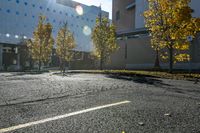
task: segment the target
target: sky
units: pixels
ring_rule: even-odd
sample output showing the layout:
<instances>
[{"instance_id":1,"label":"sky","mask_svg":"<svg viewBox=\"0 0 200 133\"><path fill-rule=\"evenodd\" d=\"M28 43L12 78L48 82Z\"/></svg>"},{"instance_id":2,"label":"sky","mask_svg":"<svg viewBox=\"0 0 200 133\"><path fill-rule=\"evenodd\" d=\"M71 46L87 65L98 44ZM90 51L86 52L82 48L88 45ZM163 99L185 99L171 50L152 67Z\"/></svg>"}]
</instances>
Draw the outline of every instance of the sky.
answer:
<instances>
[{"instance_id":1,"label":"sky","mask_svg":"<svg viewBox=\"0 0 200 133\"><path fill-rule=\"evenodd\" d=\"M86 5L91 5L100 6L101 3L102 9L102 10L110 12L109 13L110 19L112 15L112 0L72 0L75 1L82 3Z\"/></svg>"}]
</instances>

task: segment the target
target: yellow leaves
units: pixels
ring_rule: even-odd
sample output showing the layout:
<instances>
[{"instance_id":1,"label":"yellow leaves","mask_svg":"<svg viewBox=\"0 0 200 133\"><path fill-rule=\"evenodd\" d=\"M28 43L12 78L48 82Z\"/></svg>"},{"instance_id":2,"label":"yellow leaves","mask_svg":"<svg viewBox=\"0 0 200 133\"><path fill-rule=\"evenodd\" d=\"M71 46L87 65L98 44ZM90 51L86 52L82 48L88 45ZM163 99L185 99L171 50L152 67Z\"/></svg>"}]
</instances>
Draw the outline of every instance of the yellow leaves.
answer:
<instances>
[{"instance_id":1,"label":"yellow leaves","mask_svg":"<svg viewBox=\"0 0 200 133\"><path fill-rule=\"evenodd\" d=\"M117 50L118 49L118 45L116 43L116 38L115 33L116 33L114 25L109 23L109 20L107 18L103 17L101 23L99 19L96 20L96 24L93 31L92 32L92 39L94 46L94 51L93 51L97 58L101 58L106 59L104 58L109 58L110 54Z\"/></svg>"},{"instance_id":2,"label":"yellow leaves","mask_svg":"<svg viewBox=\"0 0 200 133\"><path fill-rule=\"evenodd\" d=\"M37 61L42 62L47 62L49 61L53 46L54 42L54 40L52 36L52 25L48 23L46 25L45 22L45 17L43 16L39 16L39 20L38 25L33 33L33 40L29 40L28 43L29 49L31 53L32 58Z\"/></svg>"},{"instance_id":3,"label":"yellow leaves","mask_svg":"<svg viewBox=\"0 0 200 133\"><path fill-rule=\"evenodd\" d=\"M74 53L73 50L75 47L76 46L74 38L72 33L68 30L67 25L66 23L61 29L60 27L60 29L57 36L56 41L57 46L56 51L57 55L61 58L59 59L62 59L62 61L70 61L72 58Z\"/></svg>"},{"instance_id":4,"label":"yellow leaves","mask_svg":"<svg viewBox=\"0 0 200 133\"><path fill-rule=\"evenodd\" d=\"M188 61L190 60L190 55L188 54L177 54L179 55L175 55L175 60L179 62Z\"/></svg>"},{"instance_id":5,"label":"yellow leaves","mask_svg":"<svg viewBox=\"0 0 200 133\"><path fill-rule=\"evenodd\" d=\"M169 53L168 49L171 47L174 49L175 58L177 58L176 62L177 61L184 61L189 59L189 57L185 54L184 54L189 48L190 44L191 43L187 42L187 36L191 36L195 37L195 34L199 32L200 30L200 18L192 18L192 11L190 7L189 6L190 0L149 0L149 8L148 10L144 12L145 22L145 27L149 29L151 36L151 47L156 50L165 51L167 51L167 54L163 54L160 56L164 59L168 59ZM182 51L182 54L175 55L181 51Z\"/></svg>"}]
</instances>

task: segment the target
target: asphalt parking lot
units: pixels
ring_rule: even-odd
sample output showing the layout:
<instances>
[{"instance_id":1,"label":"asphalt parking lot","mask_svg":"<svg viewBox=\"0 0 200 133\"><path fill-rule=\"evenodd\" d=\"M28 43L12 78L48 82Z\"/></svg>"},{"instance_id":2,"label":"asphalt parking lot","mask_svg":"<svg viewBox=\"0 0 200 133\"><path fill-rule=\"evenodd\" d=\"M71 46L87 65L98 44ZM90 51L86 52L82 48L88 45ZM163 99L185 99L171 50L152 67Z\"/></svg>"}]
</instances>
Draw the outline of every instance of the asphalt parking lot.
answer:
<instances>
[{"instance_id":1,"label":"asphalt parking lot","mask_svg":"<svg viewBox=\"0 0 200 133\"><path fill-rule=\"evenodd\" d=\"M161 79L146 77L123 77L110 75L94 74L69 74L65 76L59 76L51 73L39 74L13 73L0 73L0 133L6 132L21 133L86 133L123 133L121 132L130 133L200 133L200 84L196 84L191 81Z\"/></svg>"}]
</instances>

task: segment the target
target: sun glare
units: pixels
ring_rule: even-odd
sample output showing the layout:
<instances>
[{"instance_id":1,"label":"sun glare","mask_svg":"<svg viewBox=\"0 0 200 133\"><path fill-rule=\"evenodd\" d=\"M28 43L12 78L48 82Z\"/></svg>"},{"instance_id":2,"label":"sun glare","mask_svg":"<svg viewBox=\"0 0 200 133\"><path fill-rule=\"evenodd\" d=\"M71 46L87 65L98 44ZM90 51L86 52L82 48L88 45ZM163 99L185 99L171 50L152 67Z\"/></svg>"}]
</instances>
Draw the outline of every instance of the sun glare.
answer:
<instances>
[{"instance_id":1,"label":"sun glare","mask_svg":"<svg viewBox=\"0 0 200 133\"><path fill-rule=\"evenodd\" d=\"M81 16L81 14L82 16L84 12L82 6L81 5L77 5L76 8L76 10L77 14Z\"/></svg>"}]
</instances>

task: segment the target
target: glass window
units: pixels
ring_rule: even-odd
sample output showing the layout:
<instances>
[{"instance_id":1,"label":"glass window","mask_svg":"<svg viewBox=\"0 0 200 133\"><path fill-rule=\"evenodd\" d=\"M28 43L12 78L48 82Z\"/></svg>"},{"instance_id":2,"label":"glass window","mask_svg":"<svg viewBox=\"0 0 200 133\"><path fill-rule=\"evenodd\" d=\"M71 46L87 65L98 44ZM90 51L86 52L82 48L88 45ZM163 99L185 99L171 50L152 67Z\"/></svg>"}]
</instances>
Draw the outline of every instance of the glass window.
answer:
<instances>
[{"instance_id":1,"label":"glass window","mask_svg":"<svg viewBox=\"0 0 200 133\"><path fill-rule=\"evenodd\" d=\"M62 14L62 11L60 11L60 14Z\"/></svg>"},{"instance_id":2,"label":"glass window","mask_svg":"<svg viewBox=\"0 0 200 133\"><path fill-rule=\"evenodd\" d=\"M66 16L68 16L68 13L65 13Z\"/></svg>"},{"instance_id":3,"label":"glass window","mask_svg":"<svg viewBox=\"0 0 200 133\"><path fill-rule=\"evenodd\" d=\"M23 4L27 6L29 4L27 2L23 2L25 3Z\"/></svg>"},{"instance_id":4,"label":"glass window","mask_svg":"<svg viewBox=\"0 0 200 133\"><path fill-rule=\"evenodd\" d=\"M10 13L10 9L6 9L8 10L5 12Z\"/></svg>"},{"instance_id":5,"label":"glass window","mask_svg":"<svg viewBox=\"0 0 200 133\"><path fill-rule=\"evenodd\" d=\"M50 11L49 7L48 9L47 7L47 11Z\"/></svg>"},{"instance_id":6,"label":"glass window","mask_svg":"<svg viewBox=\"0 0 200 133\"><path fill-rule=\"evenodd\" d=\"M119 20L120 18L120 11L117 11L116 14L116 20Z\"/></svg>"},{"instance_id":7,"label":"glass window","mask_svg":"<svg viewBox=\"0 0 200 133\"><path fill-rule=\"evenodd\" d=\"M19 0L16 0L17 5L19 2Z\"/></svg>"},{"instance_id":8,"label":"glass window","mask_svg":"<svg viewBox=\"0 0 200 133\"><path fill-rule=\"evenodd\" d=\"M32 7L35 7L35 4L32 4Z\"/></svg>"},{"instance_id":9,"label":"glass window","mask_svg":"<svg viewBox=\"0 0 200 133\"><path fill-rule=\"evenodd\" d=\"M53 12L55 13L56 11L54 8Z\"/></svg>"},{"instance_id":10,"label":"glass window","mask_svg":"<svg viewBox=\"0 0 200 133\"><path fill-rule=\"evenodd\" d=\"M33 18L35 18L34 14L32 17Z\"/></svg>"},{"instance_id":11,"label":"glass window","mask_svg":"<svg viewBox=\"0 0 200 133\"><path fill-rule=\"evenodd\" d=\"M42 6L39 7L42 11L43 7Z\"/></svg>"},{"instance_id":12,"label":"glass window","mask_svg":"<svg viewBox=\"0 0 200 133\"><path fill-rule=\"evenodd\" d=\"M20 12L16 11L16 15L19 15L19 13Z\"/></svg>"},{"instance_id":13,"label":"glass window","mask_svg":"<svg viewBox=\"0 0 200 133\"><path fill-rule=\"evenodd\" d=\"M27 16L27 13L25 13L24 16Z\"/></svg>"}]
</instances>

